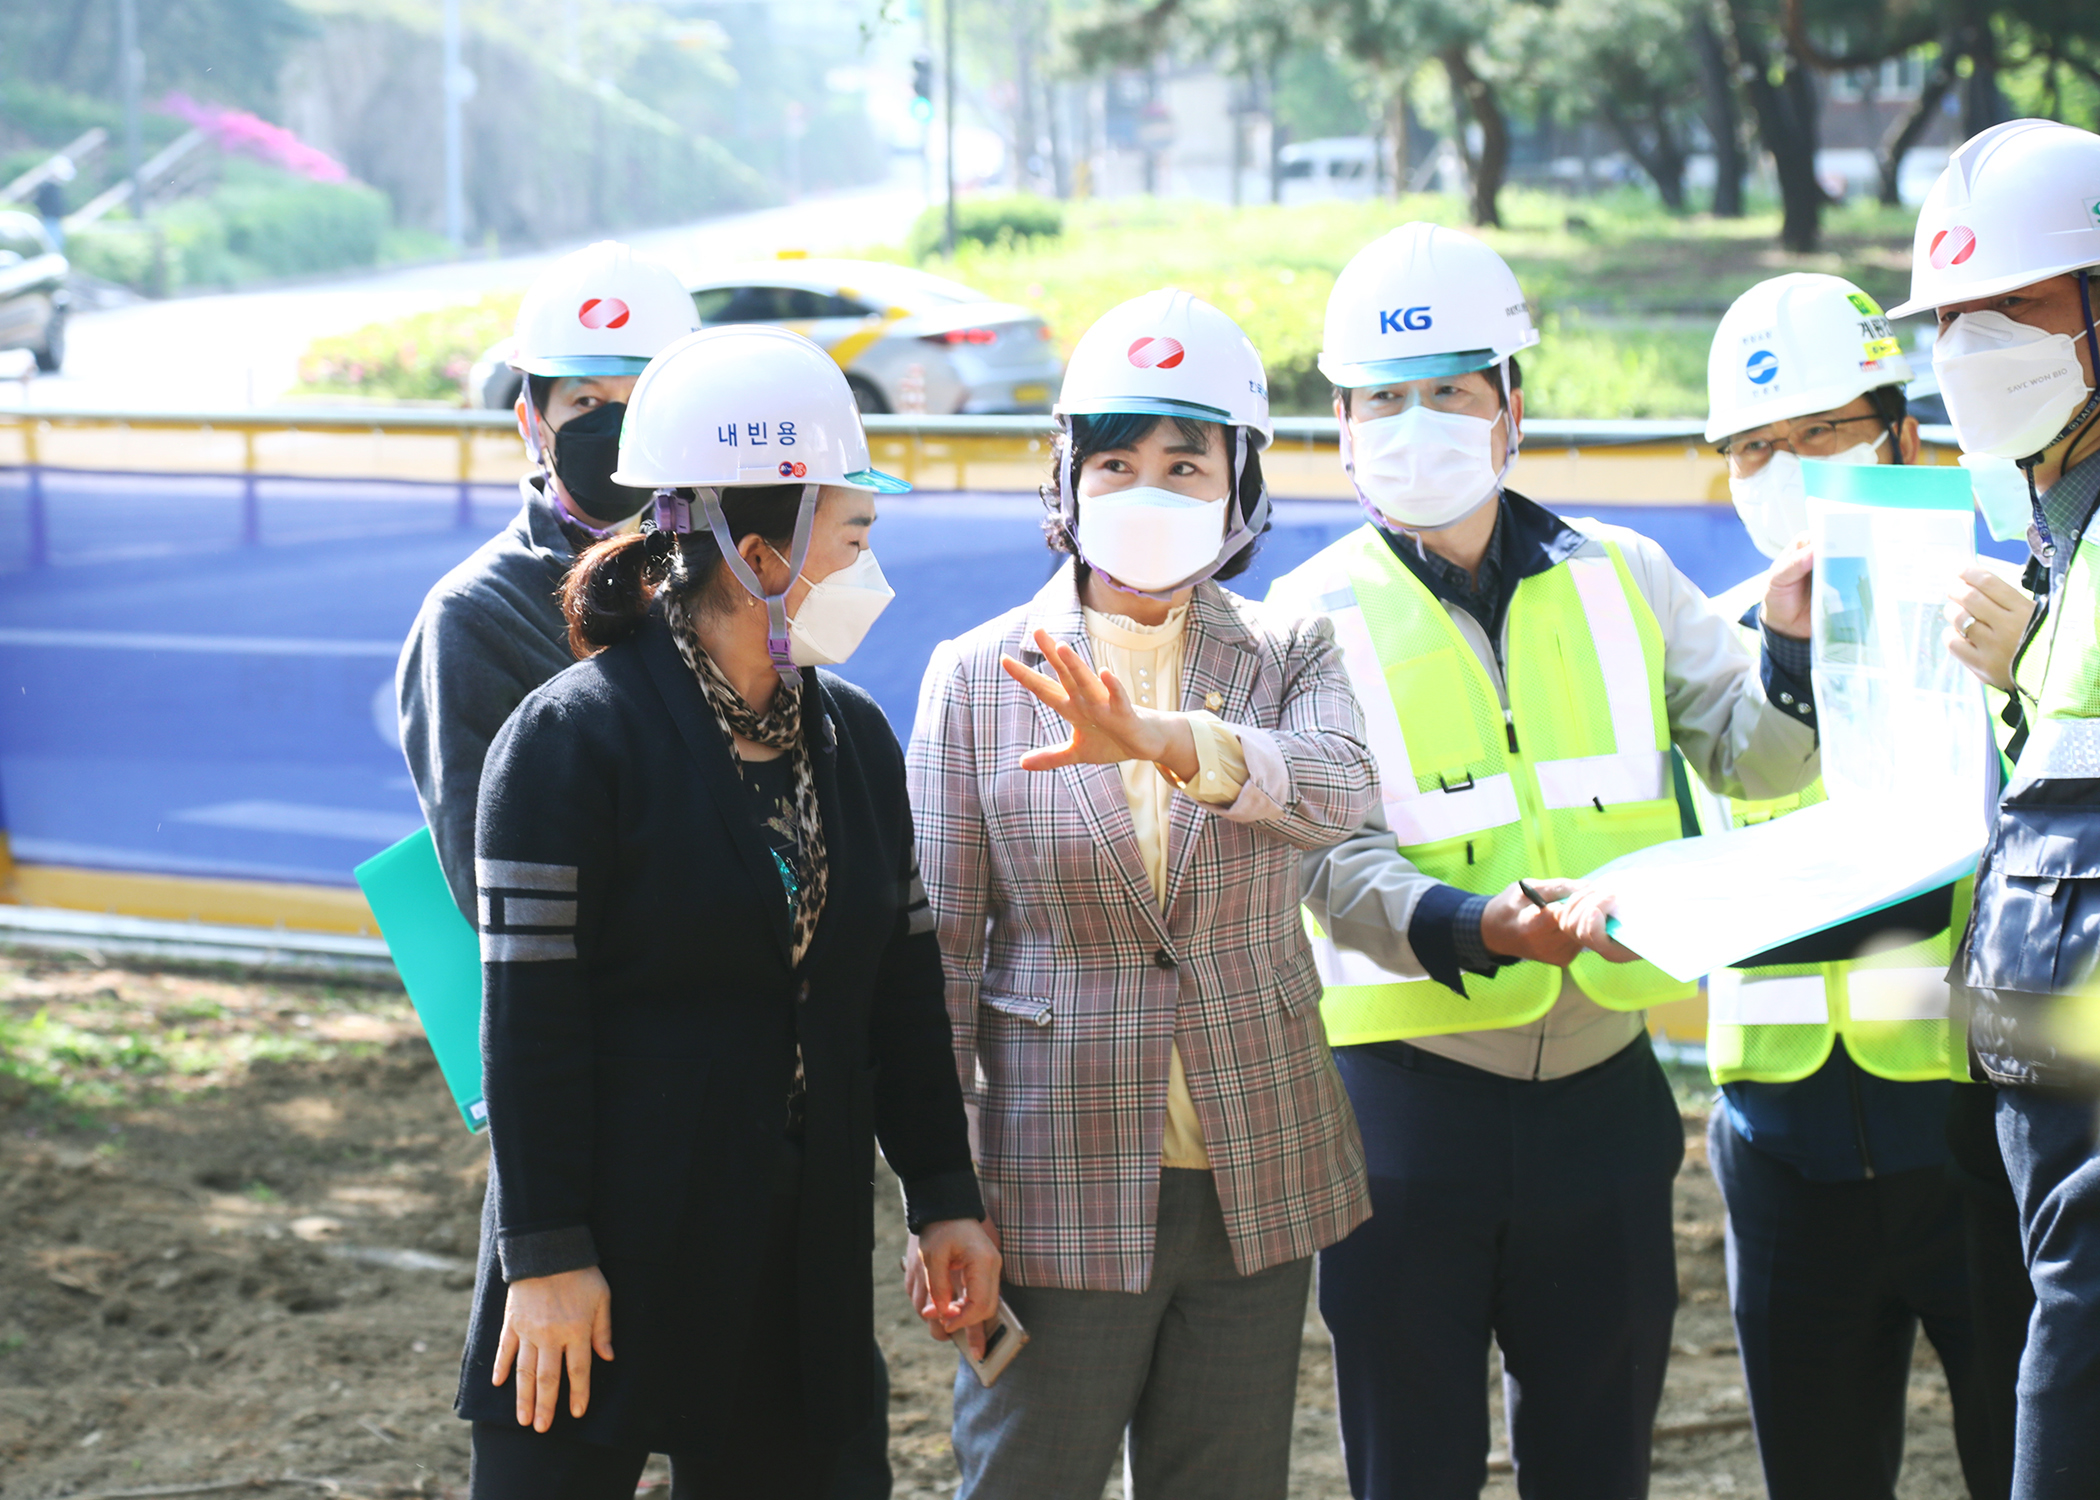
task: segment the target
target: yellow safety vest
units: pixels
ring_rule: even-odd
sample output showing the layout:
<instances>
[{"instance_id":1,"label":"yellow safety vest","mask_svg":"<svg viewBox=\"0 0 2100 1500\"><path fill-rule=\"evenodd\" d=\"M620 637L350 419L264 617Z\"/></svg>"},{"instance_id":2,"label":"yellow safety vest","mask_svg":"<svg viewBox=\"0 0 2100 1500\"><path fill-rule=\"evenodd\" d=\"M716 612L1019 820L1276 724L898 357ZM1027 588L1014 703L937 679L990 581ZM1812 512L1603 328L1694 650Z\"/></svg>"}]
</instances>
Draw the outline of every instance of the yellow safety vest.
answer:
<instances>
[{"instance_id":1,"label":"yellow safety vest","mask_svg":"<svg viewBox=\"0 0 2100 1500\"><path fill-rule=\"evenodd\" d=\"M2029 717L2029 735L2015 770L2021 783L2045 779L2089 779L2100 775L2100 632L2093 623L2100 618L2100 544L2081 539L2038 634L2016 663L2015 673L2021 693L2034 707ZM2059 638L2066 627L2073 632L2069 639Z\"/></svg>"},{"instance_id":2,"label":"yellow safety vest","mask_svg":"<svg viewBox=\"0 0 2100 1500\"><path fill-rule=\"evenodd\" d=\"M1926 1081L1967 1078L1965 1036L1949 1019L1950 992L1946 979L1956 933L1965 925L1974 882L1966 878L1956 886L1951 927L1916 943L1851 961L1721 970L1709 976L1707 1054L1711 1077L1718 1084L1744 1080L1785 1084L1808 1077L1823 1066L1840 1037L1853 1060L1868 1072L1892 1081ZM1820 779L1798 794L1766 801L1727 799L1728 826L1738 828L1774 819L1826 799ZM1701 827L1712 832L1721 820L1714 805L1724 800L1710 795L1696 798Z\"/></svg>"},{"instance_id":3,"label":"yellow safety vest","mask_svg":"<svg viewBox=\"0 0 2100 1500\"><path fill-rule=\"evenodd\" d=\"M1682 835L1671 783L1661 628L1614 544L1604 544L1606 556L1575 558L1519 582L1507 612L1507 711L1485 669L1444 608L1395 556L1377 529L1366 525L1305 565L1321 609L1329 615L1378 760L1384 808L1401 854L1425 874L1473 894L1495 894L1520 877L1579 877L1624 854ZM1335 946L1308 916L1307 925L1325 987L1321 1011L1333 1046L1522 1025L1544 1016L1562 991L1563 970L1529 960L1503 966L1492 979L1468 975L1465 994L1425 978L1408 979ZM1635 1011L1697 992L1642 961L1620 966L1586 952L1570 967L1583 991L1603 1006Z\"/></svg>"}]
</instances>

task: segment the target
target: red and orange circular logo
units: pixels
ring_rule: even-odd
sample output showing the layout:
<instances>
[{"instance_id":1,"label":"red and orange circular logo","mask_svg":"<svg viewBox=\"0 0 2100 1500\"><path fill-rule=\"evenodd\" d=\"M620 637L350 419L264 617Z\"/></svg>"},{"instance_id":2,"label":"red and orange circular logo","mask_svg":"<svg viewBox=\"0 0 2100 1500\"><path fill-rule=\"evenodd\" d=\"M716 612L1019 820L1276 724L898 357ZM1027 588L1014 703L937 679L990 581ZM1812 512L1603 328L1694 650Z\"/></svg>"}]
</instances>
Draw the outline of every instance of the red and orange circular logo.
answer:
<instances>
[{"instance_id":1,"label":"red and orange circular logo","mask_svg":"<svg viewBox=\"0 0 2100 1500\"><path fill-rule=\"evenodd\" d=\"M1933 269L1944 270L1960 266L1971 258L1977 246L1977 237L1971 228L1956 225L1936 233L1928 246L1928 260Z\"/></svg>"},{"instance_id":2,"label":"red and orange circular logo","mask_svg":"<svg viewBox=\"0 0 2100 1500\"><path fill-rule=\"evenodd\" d=\"M578 314L579 323L592 330L623 328L629 320L630 310L625 302L616 298L589 298L581 304Z\"/></svg>"},{"instance_id":3,"label":"red and orange circular logo","mask_svg":"<svg viewBox=\"0 0 2100 1500\"><path fill-rule=\"evenodd\" d=\"M1133 342L1127 352L1128 361L1138 369L1174 369L1181 365L1185 353L1183 344L1171 337L1159 336L1144 336Z\"/></svg>"}]
</instances>

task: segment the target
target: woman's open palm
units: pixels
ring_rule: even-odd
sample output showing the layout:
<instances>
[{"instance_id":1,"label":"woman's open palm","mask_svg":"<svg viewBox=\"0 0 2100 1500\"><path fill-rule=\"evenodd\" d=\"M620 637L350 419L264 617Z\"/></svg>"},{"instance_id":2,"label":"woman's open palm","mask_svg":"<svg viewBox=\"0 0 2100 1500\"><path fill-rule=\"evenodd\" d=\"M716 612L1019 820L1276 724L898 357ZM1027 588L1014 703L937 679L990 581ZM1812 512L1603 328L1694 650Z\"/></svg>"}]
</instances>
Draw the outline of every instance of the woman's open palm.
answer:
<instances>
[{"instance_id":1,"label":"woman's open palm","mask_svg":"<svg viewBox=\"0 0 2100 1500\"><path fill-rule=\"evenodd\" d=\"M1076 764L1112 764L1130 760L1158 760L1164 752L1167 737L1154 716L1138 708L1112 670L1097 674L1073 647L1054 641L1045 630L1035 632L1035 642L1057 674L1055 679L1006 655L1001 664L1011 677L1072 725L1072 735L1066 744L1025 754L1019 763L1024 770L1041 771Z\"/></svg>"}]
</instances>

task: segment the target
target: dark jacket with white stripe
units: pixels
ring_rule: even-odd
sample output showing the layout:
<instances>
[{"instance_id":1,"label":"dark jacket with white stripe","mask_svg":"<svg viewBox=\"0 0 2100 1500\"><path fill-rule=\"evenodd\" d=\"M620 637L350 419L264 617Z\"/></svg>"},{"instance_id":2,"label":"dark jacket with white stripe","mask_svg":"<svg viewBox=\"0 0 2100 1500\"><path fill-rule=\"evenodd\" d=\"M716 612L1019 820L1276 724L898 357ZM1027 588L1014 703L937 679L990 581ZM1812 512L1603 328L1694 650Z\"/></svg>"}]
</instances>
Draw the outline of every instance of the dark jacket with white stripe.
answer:
<instances>
[{"instance_id":1,"label":"dark jacket with white stripe","mask_svg":"<svg viewBox=\"0 0 2100 1500\"><path fill-rule=\"evenodd\" d=\"M715 1441L756 1316L801 1342L805 1429L810 1443L831 1445L870 1418L872 1163L875 1137L903 1183L912 1224L981 1215L944 1005L942 965L916 868L901 752L886 718L868 695L828 673L805 672L806 716L829 861L828 898L808 953L792 965L787 904L757 813L705 698L659 618L637 636L559 674L527 697L493 742L480 792L476 857L484 964L483 1052L492 1155L476 1296L456 1406L464 1417L514 1421L513 1387L490 1385L508 1281L599 1264L612 1288L614 1361L595 1361L589 1412L572 1421L564 1395L554 1428L590 1442L667 1449ZM799 1309L757 1308L746 1293L779 1175L798 997L808 1095L800 1182Z\"/></svg>"}]
</instances>

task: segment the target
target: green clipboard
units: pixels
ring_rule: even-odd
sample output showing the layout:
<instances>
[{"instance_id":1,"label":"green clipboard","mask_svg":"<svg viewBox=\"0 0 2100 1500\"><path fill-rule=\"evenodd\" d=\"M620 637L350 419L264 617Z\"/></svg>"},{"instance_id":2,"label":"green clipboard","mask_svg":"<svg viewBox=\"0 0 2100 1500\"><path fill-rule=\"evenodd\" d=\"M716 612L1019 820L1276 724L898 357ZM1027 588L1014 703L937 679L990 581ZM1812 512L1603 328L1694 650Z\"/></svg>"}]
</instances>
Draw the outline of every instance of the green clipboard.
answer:
<instances>
[{"instance_id":1,"label":"green clipboard","mask_svg":"<svg viewBox=\"0 0 2100 1500\"><path fill-rule=\"evenodd\" d=\"M365 895L452 1094L470 1131L486 1127L487 1109L483 1096L480 1033L482 974L478 935L456 906L427 826L354 868L354 876Z\"/></svg>"}]
</instances>

